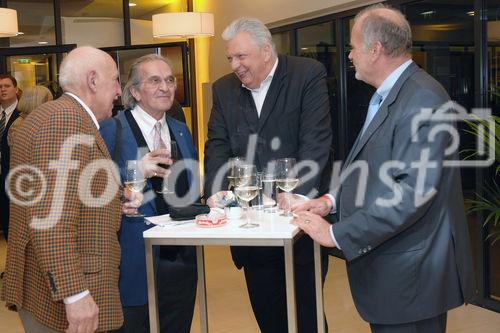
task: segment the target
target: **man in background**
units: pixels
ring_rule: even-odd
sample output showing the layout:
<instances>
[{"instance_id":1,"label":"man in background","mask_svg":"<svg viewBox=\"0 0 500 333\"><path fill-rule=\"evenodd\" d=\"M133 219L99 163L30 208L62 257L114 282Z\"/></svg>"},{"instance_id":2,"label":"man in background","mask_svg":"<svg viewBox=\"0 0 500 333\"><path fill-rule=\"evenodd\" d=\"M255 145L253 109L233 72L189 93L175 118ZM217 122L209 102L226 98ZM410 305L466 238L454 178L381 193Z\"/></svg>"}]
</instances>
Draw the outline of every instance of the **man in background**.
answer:
<instances>
[{"instance_id":1,"label":"man in background","mask_svg":"<svg viewBox=\"0 0 500 333\"><path fill-rule=\"evenodd\" d=\"M8 240L9 212L9 199L6 193L5 184L9 172L10 154L10 148L8 142L8 133L11 126L19 116L19 112L17 111L18 97L18 92L17 81L12 75L0 75L0 210L3 214L0 214L0 223L5 239Z\"/></svg>"},{"instance_id":2,"label":"man in background","mask_svg":"<svg viewBox=\"0 0 500 333\"><path fill-rule=\"evenodd\" d=\"M356 69L356 78L376 88L369 107L365 124L344 164L344 178L337 195L311 200L294 208L299 216L293 221L321 245L340 248L345 255L350 287L356 307L363 319L370 323L372 333L446 332L447 311L473 299L474 287L469 239L461 187L460 169L445 165L450 160L458 160L458 152L446 152L452 140L450 133L436 126L451 125L435 114L424 118L414 125L423 110L435 110L451 100L443 86L411 60L412 47L411 28L403 14L395 9L381 5L375 5L360 12L355 18L351 36L351 49L349 57ZM332 211L337 210L339 222L331 225L320 217ZM365 181L359 168L367 172ZM363 199L358 202L357 195L362 195Z\"/></svg>"},{"instance_id":3,"label":"man in background","mask_svg":"<svg viewBox=\"0 0 500 333\"><path fill-rule=\"evenodd\" d=\"M250 137L256 136L255 156L248 156L259 170L269 167L269 163L280 158L296 158L297 162L308 161L323 171L327 164L332 137L328 92L326 82L326 71L322 64L312 59L278 55L268 29L261 21L251 18L241 18L232 22L221 35L226 42L226 55L233 72L217 80L213 86L213 106L208 126L208 138L205 148L205 194L209 205L215 206L214 194L220 190L213 182L220 168L232 157L246 156ZM261 331L265 333L288 332L283 248L274 247L231 247L233 259L238 269L243 267L251 304ZM310 237L302 237L294 246L298 326L299 332L313 332L317 331L314 279L313 246ZM302 182L294 192L316 196L322 184L320 171L307 182ZM327 270L327 257L323 256L323 281ZM222 186L227 189L227 181Z\"/></svg>"},{"instance_id":4,"label":"man in background","mask_svg":"<svg viewBox=\"0 0 500 333\"><path fill-rule=\"evenodd\" d=\"M106 146L99 133L98 121L110 117L113 101L121 94L117 66L111 57L103 51L90 47L80 47L70 52L61 63L59 80L65 94L58 99L44 104L29 115L19 130L23 135L14 136L11 170L15 170L11 184L11 236L8 243L6 267L2 297L10 308L18 311L26 332L83 332L108 331L119 328L122 324L123 318L118 289L120 250L117 234L120 224L120 196L115 169ZM124 213L132 212L141 202L125 191L124 196L132 199L121 206Z\"/></svg>"},{"instance_id":5,"label":"man in background","mask_svg":"<svg viewBox=\"0 0 500 333\"><path fill-rule=\"evenodd\" d=\"M122 181L125 177L125 164L127 160L140 159L143 175L149 179L143 193L154 193L154 199L144 203L138 210L147 217L170 213L170 207L164 198L174 194L178 197L185 197L193 181L198 181L198 176L183 171L174 183L169 181L168 187L175 193L169 194L162 193L163 182L167 181L167 165L172 164L171 147L174 141L178 149L178 163L191 159L196 160L197 156L190 132L185 124L172 118L169 114L173 105L176 86L171 61L155 53L138 58L132 65L122 98L123 102L127 109L102 124L101 133L122 173ZM195 248L191 246L162 246L160 249L157 273L160 332L189 333L195 304L197 277ZM118 331L124 333L134 333L149 332L148 319L148 302L147 281L143 232L153 226L144 224L144 217L131 217L123 216L119 238L122 249L119 284L124 316L124 326Z\"/></svg>"}]
</instances>

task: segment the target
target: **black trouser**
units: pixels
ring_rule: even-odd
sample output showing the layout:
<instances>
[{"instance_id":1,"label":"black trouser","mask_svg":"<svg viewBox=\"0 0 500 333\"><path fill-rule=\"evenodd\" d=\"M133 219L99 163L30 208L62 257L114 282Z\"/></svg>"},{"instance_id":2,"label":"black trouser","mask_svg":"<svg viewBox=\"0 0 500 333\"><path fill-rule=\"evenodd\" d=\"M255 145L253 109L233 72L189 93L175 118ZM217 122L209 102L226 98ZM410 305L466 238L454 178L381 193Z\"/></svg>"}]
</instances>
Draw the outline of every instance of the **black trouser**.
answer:
<instances>
[{"instance_id":1,"label":"black trouser","mask_svg":"<svg viewBox=\"0 0 500 333\"><path fill-rule=\"evenodd\" d=\"M370 324L371 330L374 333L446 333L447 313L443 313L443 314L427 319L415 322L400 324L390 325L374 324Z\"/></svg>"},{"instance_id":2,"label":"black trouser","mask_svg":"<svg viewBox=\"0 0 500 333\"><path fill-rule=\"evenodd\" d=\"M176 247L178 251L177 255L172 255L172 251L168 251L175 247L162 247L158 267L157 285L159 314L160 320L160 333L189 333L193 315L196 295L197 279L196 256L195 247L187 247ZM123 333L134 333L149 332L149 324L148 305L143 306L129 307L123 307L124 315L124 325L116 332Z\"/></svg>"},{"instance_id":3,"label":"black trouser","mask_svg":"<svg viewBox=\"0 0 500 333\"><path fill-rule=\"evenodd\" d=\"M260 329L264 333L288 333L286 289L286 285L284 265L276 265L276 267L264 267L256 265L245 265L244 269L247 287L252 307L254 313ZM314 271L314 261L305 265L301 265L295 264L295 284L298 331L300 333L310 333L317 332L316 303ZM328 255L322 255L322 282L324 283L328 267Z\"/></svg>"}]
</instances>

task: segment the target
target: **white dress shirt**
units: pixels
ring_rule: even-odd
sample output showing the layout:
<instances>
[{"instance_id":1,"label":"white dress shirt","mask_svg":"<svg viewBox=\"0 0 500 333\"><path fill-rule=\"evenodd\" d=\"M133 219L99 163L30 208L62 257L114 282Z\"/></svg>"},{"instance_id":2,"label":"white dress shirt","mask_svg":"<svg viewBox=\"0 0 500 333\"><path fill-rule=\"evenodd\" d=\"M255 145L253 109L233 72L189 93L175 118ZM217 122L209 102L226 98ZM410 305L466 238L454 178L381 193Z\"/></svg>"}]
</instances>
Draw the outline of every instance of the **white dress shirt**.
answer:
<instances>
[{"instance_id":1,"label":"white dress shirt","mask_svg":"<svg viewBox=\"0 0 500 333\"><path fill-rule=\"evenodd\" d=\"M242 84L243 87L251 91L254 102L257 109L258 116L260 117L262 107L269 89L275 72L278 64L278 59L277 57L275 63L271 70L265 79L261 83L259 87L254 89L249 88Z\"/></svg>"},{"instance_id":2,"label":"white dress shirt","mask_svg":"<svg viewBox=\"0 0 500 333\"><path fill-rule=\"evenodd\" d=\"M161 132L161 138L165 144L169 149L170 145L170 135L168 125L167 126L165 115L158 121L150 115L145 111L137 104L131 111L131 113L137 123L146 142L150 151L154 151L154 136L155 130L154 125L159 121L162 123Z\"/></svg>"}]
</instances>

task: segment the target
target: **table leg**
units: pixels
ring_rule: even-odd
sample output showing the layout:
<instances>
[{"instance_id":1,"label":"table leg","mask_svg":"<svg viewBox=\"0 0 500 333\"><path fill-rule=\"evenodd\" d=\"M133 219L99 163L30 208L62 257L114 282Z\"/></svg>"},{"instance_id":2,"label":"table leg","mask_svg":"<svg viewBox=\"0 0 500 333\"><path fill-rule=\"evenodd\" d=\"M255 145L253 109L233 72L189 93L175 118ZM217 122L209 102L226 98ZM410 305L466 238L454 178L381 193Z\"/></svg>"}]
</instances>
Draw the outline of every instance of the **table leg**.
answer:
<instances>
[{"instance_id":1,"label":"table leg","mask_svg":"<svg viewBox=\"0 0 500 333\"><path fill-rule=\"evenodd\" d=\"M150 332L153 333L159 333L159 323L158 308L156 286L156 272L153 253L153 247L151 239L145 239L145 247L146 267L147 271L148 301L149 312Z\"/></svg>"},{"instance_id":2,"label":"table leg","mask_svg":"<svg viewBox=\"0 0 500 333\"><path fill-rule=\"evenodd\" d=\"M294 274L293 244L291 240L285 240L284 243L285 273L286 281L287 313L288 319L288 333L296 333L297 331L296 304Z\"/></svg>"},{"instance_id":3,"label":"table leg","mask_svg":"<svg viewBox=\"0 0 500 333\"><path fill-rule=\"evenodd\" d=\"M314 242L314 253L315 275L316 302L316 305L318 333L325 333L324 312L323 296L322 283L322 274L321 249L320 245L316 242Z\"/></svg>"},{"instance_id":4,"label":"table leg","mask_svg":"<svg viewBox=\"0 0 500 333\"><path fill-rule=\"evenodd\" d=\"M200 326L201 332L206 333L208 332L208 316L207 309L206 286L205 276L204 261L204 255L203 246L199 245L200 246L196 246L197 263L198 281L198 291L200 311Z\"/></svg>"}]
</instances>

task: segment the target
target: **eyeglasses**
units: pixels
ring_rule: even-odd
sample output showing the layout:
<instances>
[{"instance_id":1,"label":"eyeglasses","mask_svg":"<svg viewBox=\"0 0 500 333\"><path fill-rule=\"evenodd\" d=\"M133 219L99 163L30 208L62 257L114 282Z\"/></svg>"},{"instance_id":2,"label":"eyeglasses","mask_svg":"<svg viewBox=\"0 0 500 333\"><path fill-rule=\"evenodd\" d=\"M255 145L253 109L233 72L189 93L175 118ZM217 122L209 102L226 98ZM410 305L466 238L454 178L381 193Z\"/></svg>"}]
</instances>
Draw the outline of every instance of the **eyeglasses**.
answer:
<instances>
[{"instance_id":1,"label":"eyeglasses","mask_svg":"<svg viewBox=\"0 0 500 333\"><path fill-rule=\"evenodd\" d=\"M159 88L163 81L165 82L167 88L175 88L176 84L176 78L173 76L169 76L164 79L158 76L152 76L142 81L148 88L156 89Z\"/></svg>"}]
</instances>

